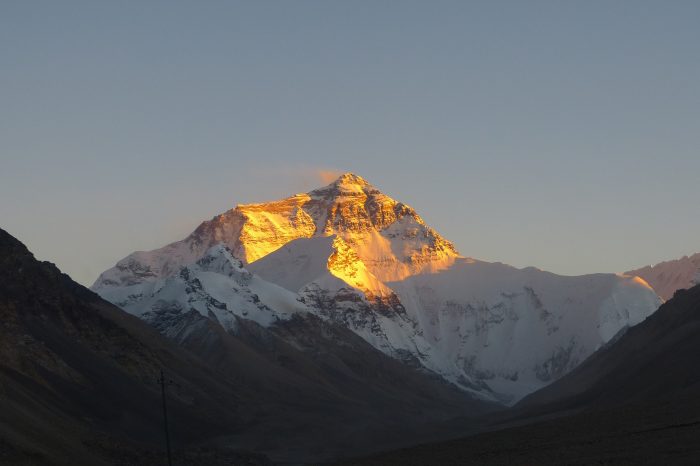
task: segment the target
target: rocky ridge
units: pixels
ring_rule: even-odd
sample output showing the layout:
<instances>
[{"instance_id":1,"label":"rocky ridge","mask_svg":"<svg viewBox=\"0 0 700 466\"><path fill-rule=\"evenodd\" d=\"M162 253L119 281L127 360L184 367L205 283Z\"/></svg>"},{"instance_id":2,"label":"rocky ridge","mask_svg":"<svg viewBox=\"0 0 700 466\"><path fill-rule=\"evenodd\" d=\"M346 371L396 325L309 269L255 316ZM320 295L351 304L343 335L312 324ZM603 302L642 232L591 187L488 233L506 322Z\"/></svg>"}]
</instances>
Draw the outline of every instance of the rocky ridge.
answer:
<instances>
[{"instance_id":1,"label":"rocky ridge","mask_svg":"<svg viewBox=\"0 0 700 466\"><path fill-rule=\"evenodd\" d=\"M681 289L687 289L700 283L700 252L689 256L685 256L676 260L665 261L652 266L647 266L634 270L626 272L626 274L639 276L649 283L663 300L668 300L673 296L675 292Z\"/></svg>"}]
</instances>

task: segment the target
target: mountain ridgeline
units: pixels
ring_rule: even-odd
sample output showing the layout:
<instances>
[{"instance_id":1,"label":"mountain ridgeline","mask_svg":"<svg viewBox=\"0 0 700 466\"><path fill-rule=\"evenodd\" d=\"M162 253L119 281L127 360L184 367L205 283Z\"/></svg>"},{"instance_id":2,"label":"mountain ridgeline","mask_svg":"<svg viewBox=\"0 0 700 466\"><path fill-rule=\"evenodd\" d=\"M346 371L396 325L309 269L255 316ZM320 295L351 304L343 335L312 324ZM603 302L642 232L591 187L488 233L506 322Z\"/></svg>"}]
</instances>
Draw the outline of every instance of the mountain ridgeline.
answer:
<instances>
[{"instance_id":1,"label":"mountain ridgeline","mask_svg":"<svg viewBox=\"0 0 700 466\"><path fill-rule=\"evenodd\" d=\"M201 224L186 238L153 251L133 253L99 276L92 289L109 301L152 325L165 335L181 343L208 321L232 336L240 335L252 324L273 333L292 322L318 321L341 328L406 366L441 378L478 400L509 405L566 374L623 330L644 320L656 310L661 300L643 279L630 275L598 274L575 277L560 276L532 268L519 269L502 264L484 262L460 255L453 244L427 225L414 209L385 195L361 177L348 172L327 186L274 202L238 206Z\"/></svg>"},{"instance_id":2,"label":"mountain ridgeline","mask_svg":"<svg viewBox=\"0 0 700 466\"><path fill-rule=\"evenodd\" d=\"M685 256L679 259L662 262L652 266L647 266L631 271L625 273L629 275L639 276L649 283L662 299L667 300L671 298L677 290L690 288L700 283L700 252L689 256Z\"/></svg>"}]
</instances>

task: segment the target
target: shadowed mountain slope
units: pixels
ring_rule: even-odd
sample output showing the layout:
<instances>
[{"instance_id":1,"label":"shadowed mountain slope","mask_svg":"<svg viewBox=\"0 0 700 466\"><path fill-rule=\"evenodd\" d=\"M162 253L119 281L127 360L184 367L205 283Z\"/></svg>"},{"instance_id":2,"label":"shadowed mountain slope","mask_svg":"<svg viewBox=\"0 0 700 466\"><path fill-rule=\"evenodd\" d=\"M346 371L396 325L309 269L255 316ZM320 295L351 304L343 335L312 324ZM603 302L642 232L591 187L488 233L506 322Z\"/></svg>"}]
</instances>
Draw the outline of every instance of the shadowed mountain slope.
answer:
<instances>
[{"instance_id":1,"label":"shadowed mountain slope","mask_svg":"<svg viewBox=\"0 0 700 466\"><path fill-rule=\"evenodd\" d=\"M0 432L8 462L35 461L39 464L102 464L114 462L110 456L115 449L159 449L163 442L162 417L160 391L156 381L160 368L180 387L171 391L170 410L174 444L178 447L202 441L225 426L234 431L241 428L234 386L217 376L186 351L173 345L148 326L103 300L62 273L53 264L36 261L24 245L0 229L0 412Z\"/></svg>"},{"instance_id":2,"label":"shadowed mountain slope","mask_svg":"<svg viewBox=\"0 0 700 466\"><path fill-rule=\"evenodd\" d=\"M164 337L154 328L108 303L60 272L53 264L37 261L19 241L0 229L0 464L153 464L163 459L162 413L156 376L161 367L177 385L169 389L169 415L173 442L182 464L263 464L264 460L252 454L236 453L232 448L255 450L283 461L305 461L410 444L435 434L424 427L455 416L479 415L492 407L473 400L437 377L426 375L379 352L350 331L310 316L298 316L267 329L251 321L242 322L234 336L215 321L192 311L177 315L169 328L183 330Z\"/></svg>"}]
</instances>

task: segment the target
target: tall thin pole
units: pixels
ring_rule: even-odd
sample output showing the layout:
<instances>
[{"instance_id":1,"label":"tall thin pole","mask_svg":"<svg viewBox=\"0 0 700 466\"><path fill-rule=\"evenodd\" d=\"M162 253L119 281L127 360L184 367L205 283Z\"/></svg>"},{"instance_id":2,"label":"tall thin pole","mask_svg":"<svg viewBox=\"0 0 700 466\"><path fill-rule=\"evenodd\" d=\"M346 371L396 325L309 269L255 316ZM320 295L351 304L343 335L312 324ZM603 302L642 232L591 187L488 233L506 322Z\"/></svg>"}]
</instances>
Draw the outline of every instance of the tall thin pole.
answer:
<instances>
[{"instance_id":1,"label":"tall thin pole","mask_svg":"<svg viewBox=\"0 0 700 466\"><path fill-rule=\"evenodd\" d=\"M168 427L167 408L166 401L165 380L162 368L160 370L160 381L162 396L162 403L164 422L164 429L165 433L168 464L170 466L172 466L172 462L170 441Z\"/></svg>"}]
</instances>

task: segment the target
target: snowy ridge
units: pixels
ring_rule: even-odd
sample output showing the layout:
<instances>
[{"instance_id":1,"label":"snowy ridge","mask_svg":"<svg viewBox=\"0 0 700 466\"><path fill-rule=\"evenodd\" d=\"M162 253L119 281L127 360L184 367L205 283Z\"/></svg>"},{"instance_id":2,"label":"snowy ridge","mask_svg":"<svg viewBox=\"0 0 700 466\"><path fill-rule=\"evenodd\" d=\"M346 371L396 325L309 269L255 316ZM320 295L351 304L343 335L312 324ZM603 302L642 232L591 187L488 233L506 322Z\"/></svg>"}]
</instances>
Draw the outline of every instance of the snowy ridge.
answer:
<instances>
[{"instance_id":1,"label":"snowy ridge","mask_svg":"<svg viewBox=\"0 0 700 466\"><path fill-rule=\"evenodd\" d=\"M533 268L523 269L461 257L452 244L426 225L413 209L384 195L361 177L347 173L326 187L275 202L239 206L199 226L188 238L154 251L134 253L100 276L92 288L103 297L152 323L163 332L181 334L182 319L172 319L192 311L216 321L234 333L240 319L249 319L268 327L299 312L311 313L347 327L381 351L414 366L434 372L476 396L509 404L563 376L626 327L639 323L656 310L661 301L645 281L633 276L609 274L563 277Z\"/></svg>"},{"instance_id":2,"label":"snowy ridge","mask_svg":"<svg viewBox=\"0 0 700 466\"><path fill-rule=\"evenodd\" d=\"M235 332L239 318L251 320L266 327L280 320L290 319L293 314L307 310L298 300L296 295L278 286L263 280L247 271L225 246L218 245L211 248L195 263L181 268L177 273L152 281L143 281L121 287L106 287L99 290L102 296L132 314L152 323L158 322L160 327L169 320L174 320L184 314L194 312L217 321L226 329Z\"/></svg>"},{"instance_id":3,"label":"snowy ridge","mask_svg":"<svg viewBox=\"0 0 700 466\"><path fill-rule=\"evenodd\" d=\"M647 266L627 272L628 275L636 275L642 278L665 300L669 300L678 289L686 289L700 283L700 252L690 256L685 256L680 259L662 262L653 266Z\"/></svg>"},{"instance_id":4,"label":"snowy ridge","mask_svg":"<svg viewBox=\"0 0 700 466\"><path fill-rule=\"evenodd\" d=\"M486 384L500 402L509 404L555 380L571 370L625 327L640 323L658 307L659 299L651 289L637 278L604 274L570 277L559 276L533 268L517 269L506 265L461 259L451 268L440 273L419 275L398 283L390 283L404 305L409 318L417 322L421 335L431 346L427 354L435 371L456 383L471 379Z\"/></svg>"}]
</instances>

